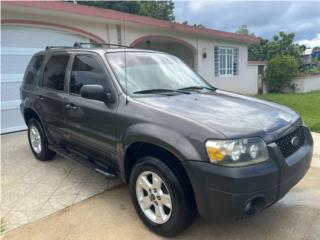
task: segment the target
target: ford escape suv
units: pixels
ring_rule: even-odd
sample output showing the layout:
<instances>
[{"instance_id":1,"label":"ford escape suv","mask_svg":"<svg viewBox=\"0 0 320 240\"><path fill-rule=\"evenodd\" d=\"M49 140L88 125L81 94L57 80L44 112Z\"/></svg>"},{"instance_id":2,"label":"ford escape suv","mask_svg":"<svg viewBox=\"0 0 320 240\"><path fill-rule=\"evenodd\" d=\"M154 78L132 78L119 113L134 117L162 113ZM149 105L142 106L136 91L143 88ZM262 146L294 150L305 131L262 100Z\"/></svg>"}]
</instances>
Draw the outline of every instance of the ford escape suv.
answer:
<instances>
[{"instance_id":1,"label":"ford escape suv","mask_svg":"<svg viewBox=\"0 0 320 240\"><path fill-rule=\"evenodd\" d=\"M28 136L31 149L37 159L43 161L52 159L57 153L80 162L109 178L119 177L129 185L134 207L145 225L155 232L165 236L173 236L188 227L198 215L208 219L237 218L255 215L279 200L305 175L310 166L312 155L313 142L310 132L297 113L286 107L265 101L220 90L213 87L174 56L164 53L146 50L90 44L86 46L78 43L73 47L49 47L33 56L27 68L21 90L21 111L28 127Z\"/></svg>"}]
</instances>

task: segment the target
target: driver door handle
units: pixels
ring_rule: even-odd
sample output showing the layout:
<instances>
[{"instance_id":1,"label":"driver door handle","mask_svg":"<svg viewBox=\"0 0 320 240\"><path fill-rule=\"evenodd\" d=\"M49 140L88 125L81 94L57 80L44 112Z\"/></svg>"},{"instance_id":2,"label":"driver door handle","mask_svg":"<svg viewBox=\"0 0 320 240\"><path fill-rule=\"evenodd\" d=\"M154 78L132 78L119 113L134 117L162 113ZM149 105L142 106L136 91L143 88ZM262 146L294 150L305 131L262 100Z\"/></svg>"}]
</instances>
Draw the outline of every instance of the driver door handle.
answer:
<instances>
[{"instance_id":1,"label":"driver door handle","mask_svg":"<svg viewBox=\"0 0 320 240\"><path fill-rule=\"evenodd\" d=\"M37 98L42 101L45 99L42 95L38 95Z\"/></svg>"},{"instance_id":2,"label":"driver door handle","mask_svg":"<svg viewBox=\"0 0 320 240\"><path fill-rule=\"evenodd\" d=\"M77 106L76 106L72 103L65 105L66 109L69 110L73 111L77 109Z\"/></svg>"}]
</instances>

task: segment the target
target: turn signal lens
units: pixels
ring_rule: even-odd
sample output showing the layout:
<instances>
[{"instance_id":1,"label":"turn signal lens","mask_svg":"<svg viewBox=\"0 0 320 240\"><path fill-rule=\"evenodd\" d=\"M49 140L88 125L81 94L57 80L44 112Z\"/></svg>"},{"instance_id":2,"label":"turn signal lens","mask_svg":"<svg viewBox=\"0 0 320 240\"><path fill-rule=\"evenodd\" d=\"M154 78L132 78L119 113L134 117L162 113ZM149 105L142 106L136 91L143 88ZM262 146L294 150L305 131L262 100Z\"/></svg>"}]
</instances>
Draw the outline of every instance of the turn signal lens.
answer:
<instances>
[{"instance_id":1,"label":"turn signal lens","mask_svg":"<svg viewBox=\"0 0 320 240\"><path fill-rule=\"evenodd\" d=\"M212 147L208 147L207 150L208 154L210 159L216 159L214 160L219 161L223 160L223 156L224 158L223 154L220 149Z\"/></svg>"}]
</instances>

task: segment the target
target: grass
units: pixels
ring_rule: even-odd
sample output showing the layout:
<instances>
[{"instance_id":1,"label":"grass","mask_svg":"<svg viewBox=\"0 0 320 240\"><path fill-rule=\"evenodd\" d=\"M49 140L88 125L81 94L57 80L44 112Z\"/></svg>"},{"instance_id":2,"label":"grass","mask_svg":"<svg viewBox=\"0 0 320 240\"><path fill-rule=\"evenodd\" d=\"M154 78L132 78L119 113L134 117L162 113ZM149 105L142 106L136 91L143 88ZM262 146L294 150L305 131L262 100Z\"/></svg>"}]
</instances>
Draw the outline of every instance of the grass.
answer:
<instances>
[{"instance_id":1,"label":"grass","mask_svg":"<svg viewBox=\"0 0 320 240\"><path fill-rule=\"evenodd\" d=\"M292 109L299 113L302 118L307 126L312 130L310 131L320 132L320 91L315 91L308 93L299 93L277 94L272 94L260 95L256 97L267 100L281 104L287 106Z\"/></svg>"}]
</instances>

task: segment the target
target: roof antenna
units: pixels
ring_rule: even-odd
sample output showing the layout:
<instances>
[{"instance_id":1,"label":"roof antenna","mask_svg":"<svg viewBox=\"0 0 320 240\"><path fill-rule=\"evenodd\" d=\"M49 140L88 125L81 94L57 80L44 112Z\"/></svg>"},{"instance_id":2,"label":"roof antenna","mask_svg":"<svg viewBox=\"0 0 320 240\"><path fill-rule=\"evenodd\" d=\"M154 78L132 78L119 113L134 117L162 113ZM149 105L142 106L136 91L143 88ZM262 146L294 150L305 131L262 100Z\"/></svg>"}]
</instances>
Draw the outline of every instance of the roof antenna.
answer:
<instances>
[{"instance_id":1,"label":"roof antenna","mask_svg":"<svg viewBox=\"0 0 320 240\"><path fill-rule=\"evenodd\" d=\"M128 88L127 84L128 86L127 71L127 65L126 52L127 48L125 48L124 52L125 72L125 86L126 90L125 95L126 96L125 103L127 105L129 101L128 100ZM124 16L124 41L126 45L126 25L125 14ZM120 33L121 35L121 32Z\"/></svg>"}]
</instances>

